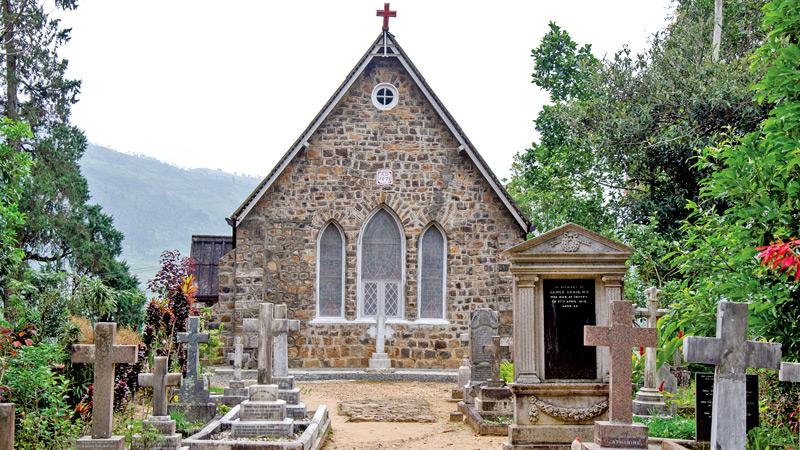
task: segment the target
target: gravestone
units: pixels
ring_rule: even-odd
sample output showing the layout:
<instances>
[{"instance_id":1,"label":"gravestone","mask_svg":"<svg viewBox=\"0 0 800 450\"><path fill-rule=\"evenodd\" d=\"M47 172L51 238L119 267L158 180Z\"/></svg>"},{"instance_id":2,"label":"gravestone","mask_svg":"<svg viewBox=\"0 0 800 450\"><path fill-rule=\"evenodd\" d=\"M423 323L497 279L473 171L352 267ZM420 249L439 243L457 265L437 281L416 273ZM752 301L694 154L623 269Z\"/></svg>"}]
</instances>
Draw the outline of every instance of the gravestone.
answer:
<instances>
[{"instance_id":1,"label":"gravestone","mask_svg":"<svg viewBox=\"0 0 800 450\"><path fill-rule=\"evenodd\" d=\"M300 389L294 387L294 376L290 376L288 370L288 332L293 331L298 331L300 327L300 321L288 319L288 310L286 304L274 305L274 316L272 324L273 330L273 383L278 384L278 398L286 402L287 416L296 419L306 418L306 406L299 401Z\"/></svg>"},{"instance_id":2,"label":"gravestone","mask_svg":"<svg viewBox=\"0 0 800 450\"><path fill-rule=\"evenodd\" d=\"M498 314L494 310L487 308L479 308L472 311L470 317L470 360L471 364L470 373L470 385L475 385L487 382L492 376L492 354L483 350L492 343L493 336L497 335L499 326Z\"/></svg>"},{"instance_id":3,"label":"gravestone","mask_svg":"<svg viewBox=\"0 0 800 450\"><path fill-rule=\"evenodd\" d=\"M113 436L113 407L115 371L115 364L132 364L137 362L137 345L115 345L116 329L116 323L108 322L97 322L94 329L94 344L79 344L73 345L71 358L73 363L94 363L93 395L92 400L92 436L79 438L76 444L77 450L90 449L108 449L121 450L124 446L124 436Z\"/></svg>"},{"instance_id":4,"label":"gravestone","mask_svg":"<svg viewBox=\"0 0 800 450\"><path fill-rule=\"evenodd\" d=\"M747 336L748 307L746 303L737 303L722 301L718 304L716 331L716 338L690 336L686 337L684 343L684 359L689 362L715 365L711 442L711 448L737 449L746 447L746 380L745 373L748 368L762 368L779 369L781 355L780 344L748 341Z\"/></svg>"},{"instance_id":5,"label":"gravestone","mask_svg":"<svg viewBox=\"0 0 800 450\"><path fill-rule=\"evenodd\" d=\"M637 328L633 326L633 307L631 302L618 300L611 302L611 326L584 326L584 341L587 346L609 346L611 362L609 408L609 421L595 421L594 444L600 448L647 448L648 427L644 424L632 423L631 379L632 367L631 356L633 347L654 347L657 342L656 330L652 328ZM589 444L588 448L595 448Z\"/></svg>"},{"instance_id":6,"label":"gravestone","mask_svg":"<svg viewBox=\"0 0 800 450\"><path fill-rule=\"evenodd\" d=\"M711 440L714 378L714 374L710 373L695 373L696 397L695 409L696 423L696 440L702 442L708 442ZM758 381L758 375L747 375L746 380L746 430L748 431L759 426Z\"/></svg>"},{"instance_id":7,"label":"gravestone","mask_svg":"<svg viewBox=\"0 0 800 450\"><path fill-rule=\"evenodd\" d=\"M15 421L15 405L12 403L0 403L0 450L14 450Z\"/></svg>"},{"instance_id":8,"label":"gravestone","mask_svg":"<svg viewBox=\"0 0 800 450\"><path fill-rule=\"evenodd\" d=\"M383 302L379 302L378 311L376 317L375 335L376 343L376 350L372 355L368 362L368 370L372 371L387 372L392 372L391 361L385 351L386 329L386 320Z\"/></svg>"},{"instance_id":9,"label":"gravestone","mask_svg":"<svg viewBox=\"0 0 800 450\"><path fill-rule=\"evenodd\" d=\"M151 387L153 391L153 414L143 421L143 425L153 427L161 434L163 439L155 446L147 447L152 450L159 449L176 449L180 447L181 435L176 432L176 422L168 414L169 388L175 386L180 386L182 378L181 373L168 373L168 356L155 356L153 372L149 374L139 373L138 378L138 385L146 387Z\"/></svg>"},{"instance_id":10,"label":"gravestone","mask_svg":"<svg viewBox=\"0 0 800 450\"><path fill-rule=\"evenodd\" d=\"M622 299L623 281L628 269L626 262L633 249L574 224L568 224L544 233L504 252L510 261L510 270L513 276L513 340L514 382L509 385L513 398L513 422L508 428L508 439L504 449L557 448L569 446L576 437L589 443L594 437L594 422L608 418L609 353L607 348L588 348L583 345L583 326L588 325L610 325L609 312L610 302Z\"/></svg>"},{"instance_id":11,"label":"gravestone","mask_svg":"<svg viewBox=\"0 0 800 450\"><path fill-rule=\"evenodd\" d=\"M583 325L595 325L595 281L591 279L549 279L543 281L544 297L544 350L547 357L545 361L545 372L551 378L574 379L597 379L596 366L596 350L583 345Z\"/></svg>"},{"instance_id":12,"label":"gravestone","mask_svg":"<svg viewBox=\"0 0 800 450\"><path fill-rule=\"evenodd\" d=\"M655 415L667 415L669 412L664 397L660 391L657 381L657 356L655 347L647 347L645 354L644 383L642 388L637 392L636 397L633 402L633 411L636 416L647 417ZM647 298L647 308L636 308L636 316L647 318L647 327L657 329L657 322L659 318L666 314L668 310L659 308L658 296L661 291L654 287L650 287L645 291Z\"/></svg>"},{"instance_id":13,"label":"gravestone","mask_svg":"<svg viewBox=\"0 0 800 450\"><path fill-rule=\"evenodd\" d=\"M186 421L195 422L199 421L206 422L212 419L216 414L216 404L211 399L199 363L199 344L208 342L209 334L200 332L200 318L196 316L190 316L188 320L188 331L177 333L178 342L184 343L187 355L187 365L186 374L179 392L179 402L169 405L170 410L176 409L183 411Z\"/></svg>"},{"instance_id":14,"label":"gravestone","mask_svg":"<svg viewBox=\"0 0 800 450\"><path fill-rule=\"evenodd\" d=\"M242 379L243 341L242 336L236 336L234 339L233 366L233 374L232 379L228 382L228 386L223 389L223 394L220 398L220 402L228 406L234 406L247 399L248 393L245 383Z\"/></svg>"},{"instance_id":15,"label":"gravestone","mask_svg":"<svg viewBox=\"0 0 800 450\"><path fill-rule=\"evenodd\" d=\"M261 303L259 306L259 312L258 327L259 339L257 363L257 381L259 385L268 385L272 384L273 355L274 346L273 339L274 338L273 331L274 307L273 303Z\"/></svg>"}]
</instances>

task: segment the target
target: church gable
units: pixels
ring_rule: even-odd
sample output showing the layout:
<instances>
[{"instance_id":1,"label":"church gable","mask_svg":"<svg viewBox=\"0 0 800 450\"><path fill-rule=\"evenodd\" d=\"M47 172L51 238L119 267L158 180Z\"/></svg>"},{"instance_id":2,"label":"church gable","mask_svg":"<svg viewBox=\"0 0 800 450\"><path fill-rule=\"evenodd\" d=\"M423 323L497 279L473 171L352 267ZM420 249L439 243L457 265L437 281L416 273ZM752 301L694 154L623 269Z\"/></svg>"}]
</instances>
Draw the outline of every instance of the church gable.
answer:
<instances>
[{"instance_id":1,"label":"church gable","mask_svg":"<svg viewBox=\"0 0 800 450\"><path fill-rule=\"evenodd\" d=\"M377 158L392 158L384 153L396 150L410 152L400 157L401 162L413 157L414 152L424 152L426 144L437 144L436 137L427 135L432 128L444 130L439 139L446 135L451 141L446 145L457 149L458 157L468 159L471 163L468 171L483 179L492 193L524 234L530 226L497 179L396 42L393 36L389 33L380 35L314 120L271 172L233 214L232 219L238 226L252 209L294 161L297 155L305 152L309 162L321 156L309 147L316 142L324 153L325 144L338 136L319 136L321 129L331 130L330 122L339 119L336 134L360 140L352 145L368 148L373 143L385 143L380 149L384 155L369 155L357 164L375 162ZM384 111L379 110L374 93L381 82L397 89L397 107ZM388 127L383 126L389 121L405 122L409 129L394 129L397 135L409 133L400 140L387 135ZM427 176L424 171L431 168L423 163L425 155L417 155L420 163L418 176ZM339 168L316 167L320 170L336 170L347 173L347 165ZM352 158L347 149L335 149L341 156ZM450 173L446 177L471 176L471 173L461 174ZM360 118L363 124L351 119Z\"/></svg>"}]
</instances>

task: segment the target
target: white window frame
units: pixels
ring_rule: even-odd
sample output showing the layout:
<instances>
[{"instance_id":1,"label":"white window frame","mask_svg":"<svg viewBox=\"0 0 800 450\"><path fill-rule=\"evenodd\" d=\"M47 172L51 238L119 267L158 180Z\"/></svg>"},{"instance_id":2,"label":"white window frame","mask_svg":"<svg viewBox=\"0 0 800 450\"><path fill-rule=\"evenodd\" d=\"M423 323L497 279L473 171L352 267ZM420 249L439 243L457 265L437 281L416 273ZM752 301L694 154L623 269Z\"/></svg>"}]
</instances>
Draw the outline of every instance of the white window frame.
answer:
<instances>
[{"instance_id":1,"label":"white window frame","mask_svg":"<svg viewBox=\"0 0 800 450\"><path fill-rule=\"evenodd\" d=\"M401 276L399 298L399 319L405 319L406 269L406 240L404 231L400 218L391 208L386 205L381 205L373 210L364 221L359 232L357 247L357 297L356 314L357 320L376 322L376 316L366 316L362 314L363 305L362 272L362 243L363 237L366 227L377 213L382 210L388 212L394 220L400 234L401 246ZM391 320L397 319L387 317L387 323Z\"/></svg>"},{"instance_id":2,"label":"white window frame","mask_svg":"<svg viewBox=\"0 0 800 450\"><path fill-rule=\"evenodd\" d=\"M396 86L395 86L390 83L379 83L374 87L371 95L371 99L374 106L378 109L383 111L387 111L392 109L398 104L399 98L399 91ZM385 105L382 104L378 101L377 96L378 91L383 88L389 89L393 94L393 99L389 104Z\"/></svg>"},{"instance_id":3,"label":"white window frame","mask_svg":"<svg viewBox=\"0 0 800 450\"><path fill-rule=\"evenodd\" d=\"M447 235L441 226L435 222L430 222L422 231L419 235L417 250L417 320L424 321L447 321L447 279L448 257L448 240ZM422 254L423 238L426 232L432 227L437 229L443 238L443 246L442 250L443 254L442 275L442 317L438 318L421 318L422 284Z\"/></svg>"},{"instance_id":4,"label":"white window frame","mask_svg":"<svg viewBox=\"0 0 800 450\"><path fill-rule=\"evenodd\" d=\"M334 220L329 220L320 230L317 237L316 280L315 292L316 302L316 307L315 316L317 320L325 321L326 320L341 320L345 318L345 298L346 266L346 236L340 225ZM342 251L341 254L342 259L341 270L341 305L340 310L341 314L338 316L321 316L320 297L319 293L320 289L320 273L321 251L321 240L322 236L329 226L333 226L338 232L341 238Z\"/></svg>"}]
</instances>

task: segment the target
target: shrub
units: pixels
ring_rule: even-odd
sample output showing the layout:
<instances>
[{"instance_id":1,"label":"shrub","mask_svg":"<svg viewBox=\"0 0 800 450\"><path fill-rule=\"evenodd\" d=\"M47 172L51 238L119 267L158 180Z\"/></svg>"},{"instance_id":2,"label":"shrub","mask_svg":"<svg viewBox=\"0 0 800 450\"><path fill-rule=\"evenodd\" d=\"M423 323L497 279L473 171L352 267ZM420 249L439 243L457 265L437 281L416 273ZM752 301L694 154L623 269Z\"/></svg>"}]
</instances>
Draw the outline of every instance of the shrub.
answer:
<instances>
[{"instance_id":1,"label":"shrub","mask_svg":"<svg viewBox=\"0 0 800 450\"><path fill-rule=\"evenodd\" d=\"M513 382L514 367L514 363L509 361L503 361L500 366L500 378L508 383Z\"/></svg>"},{"instance_id":2,"label":"shrub","mask_svg":"<svg viewBox=\"0 0 800 450\"><path fill-rule=\"evenodd\" d=\"M657 437L679 439L695 439L695 421L693 417L688 418L686 417L675 416L670 418L662 417L653 417L648 419L638 418L634 418L634 422L642 423L648 426L648 435L652 437Z\"/></svg>"}]
</instances>

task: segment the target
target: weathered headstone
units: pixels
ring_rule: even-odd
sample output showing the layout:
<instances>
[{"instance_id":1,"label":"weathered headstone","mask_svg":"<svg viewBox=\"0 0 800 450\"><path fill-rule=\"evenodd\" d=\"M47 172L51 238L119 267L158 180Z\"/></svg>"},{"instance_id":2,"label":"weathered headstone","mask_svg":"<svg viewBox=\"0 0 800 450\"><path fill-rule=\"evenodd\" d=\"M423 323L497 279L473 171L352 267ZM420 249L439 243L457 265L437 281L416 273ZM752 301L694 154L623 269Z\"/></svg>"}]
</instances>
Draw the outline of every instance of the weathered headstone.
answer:
<instances>
[{"instance_id":1,"label":"weathered headstone","mask_svg":"<svg viewBox=\"0 0 800 450\"><path fill-rule=\"evenodd\" d=\"M15 405L12 403L0 403L0 450L14 450L15 421Z\"/></svg>"},{"instance_id":2,"label":"weathered headstone","mask_svg":"<svg viewBox=\"0 0 800 450\"><path fill-rule=\"evenodd\" d=\"M494 310L487 308L477 308L472 311L470 317L470 360L471 364L470 375L470 384L473 385L485 383L492 377L492 355L484 350L488 346L492 344L493 337L497 335L499 326L498 314Z\"/></svg>"},{"instance_id":3,"label":"weathered headstone","mask_svg":"<svg viewBox=\"0 0 800 450\"><path fill-rule=\"evenodd\" d=\"M259 328L258 364L257 381L259 385L272 385L273 348L274 350L273 337L274 339L273 330L274 306L272 303L261 303L259 306L259 320L258 324Z\"/></svg>"},{"instance_id":4,"label":"weathered headstone","mask_svg":"<svg viewBox=\"0 0 800 450\"><path fill-rule=\"evenodd\" d=\"M657 356L655 347L647 347L645 353L644 384L642 388L637 392L636 397L633 401L633 413L638 416L667 415L669 412L664 398L658 388L657 379ZM657 322L659 318L666 314L668 310L658 308L658 296L661 291L654 287L650 287L645 291L647 298L647 308L637 308L635 312L637 316L643 316L647 318L647 328L657 329Z\"/></svg>"},{"instance_id":5,"label":"weathered headstone","mask_svg":"<svg viewBox=\"0 0 800 450\"><path fill-rule=\"evenodd\" d=\"M494 335L490 344L484 345L483 350L486 353L490 354L491 366L491 372L490 376L487 380L487 385L491 387L500 387L504 385L504 381L500 377L500 357L501 347L500 343L501 339L499 335Z\"/></svg>"},{"instance_id":6,"label":"weathered headstone","mask_svg":"<svg viewBox=\"0 0 800 450\"><path fill-rule=\"evenodd\" d=\"M716 338L690 336L685 338L683 350L685 361L715 365L713 406L711 440L711 448L734 449L746 448L746 368L779 368L781 356L780 344L747 341L748 307L746 303L737 303L722 301L718 304L716 333Z\"/></svg>"},{"instance_id":7,"label":"weathered headstone","mask_svg":"<svg viewBox=\"0 0 800 450\"><path fill-rule=\"evenodd\" d=\"M700 442L709 442L711 438L712 422L713 417L714 375L710 373L696 373L695 377L696 397L695 395L696 440ZM746 380L746 430L748 431L759 426L758 378L758 375L747 375Z\"/></svg>"},{"instance_id":8,"label":"weathered headstone","mask_svg":"<svg viewBox=\"0 0 800 450\"><path fill-rule=\"evenodd\" d=\"M544 330L545 372L549 378L572 379L597 379L596 352L594 348L583 346L582 325L595 325L595 279L549 279L543 281L544 297Z\"/></svg>"},{"instance_id":9,"label":"weathered headstone","mask_svg":"<svg viewBox=\"0 0 800 450\"><path fill-rule=\"evenodd\" d=\"M151 387L153 391L153 414L143 421L144 426L150 426L159 431L163 438L155 448L162 449L176 449L180 446L181 436L176 431L176 423L168 414L169 388L175 386L180 386L182 378L181 373L168 373L168 356L155 356L153 372L149 374L138 374L138 385L146 387Z\"/></svg>"},{"instance_id":10,"label":"weathered headstone","mask_svg":"<svg viewBox=\"0 0 800 450\"><path fill-rule=\"evenodd\" d=\"M199 344L208 342L209 337L208 333L200 333L200 318L196 316L190 316L188 322L188 331L178 333L178 342L186 343L187 361L186 375L179 391L179 402L172 405L168 408L182 410L187 421L207 421L213 418L216 413L216 404L211 400L199 363Z\"/></svg>"},{"instance_id":11,"label":"weathered headstone","mask_svg":"<svg viewBox=\"0 0 800 450\"><path fill-rule=\"evenodd\" d=\"M610 372L609 421L599 421L595 423L595 435L594 444L609 448L647 448L647 435L648 429L646 425L632 423L631 380L631 356L633 347L651 347L657 344L656 330L652 328L633 328L633 308L630 302L618 300L611 302L611 326L584 326L584 341L587 346L604 346L610 349L611 368Z\"/></svg>"},{"instance_id":12,"label":"weathered headstone","mask_svg":"<svg viewBox=\"0 0 800 450\"><path fill-rule=\"evenodd\" d=\"M116 323L108 322L100 322L95 324L94 333L94 344L79 344L73 345L71 358L73 363L94 363L94 375L92 405L92 433L90 437L81 437L76 444L76 449L110 449L121 450L124 445L124 436L112 436L113 423L114 373L116 364L132 364L137 362L137 345L115 345Z\"/></svg>"}]
</instances>

